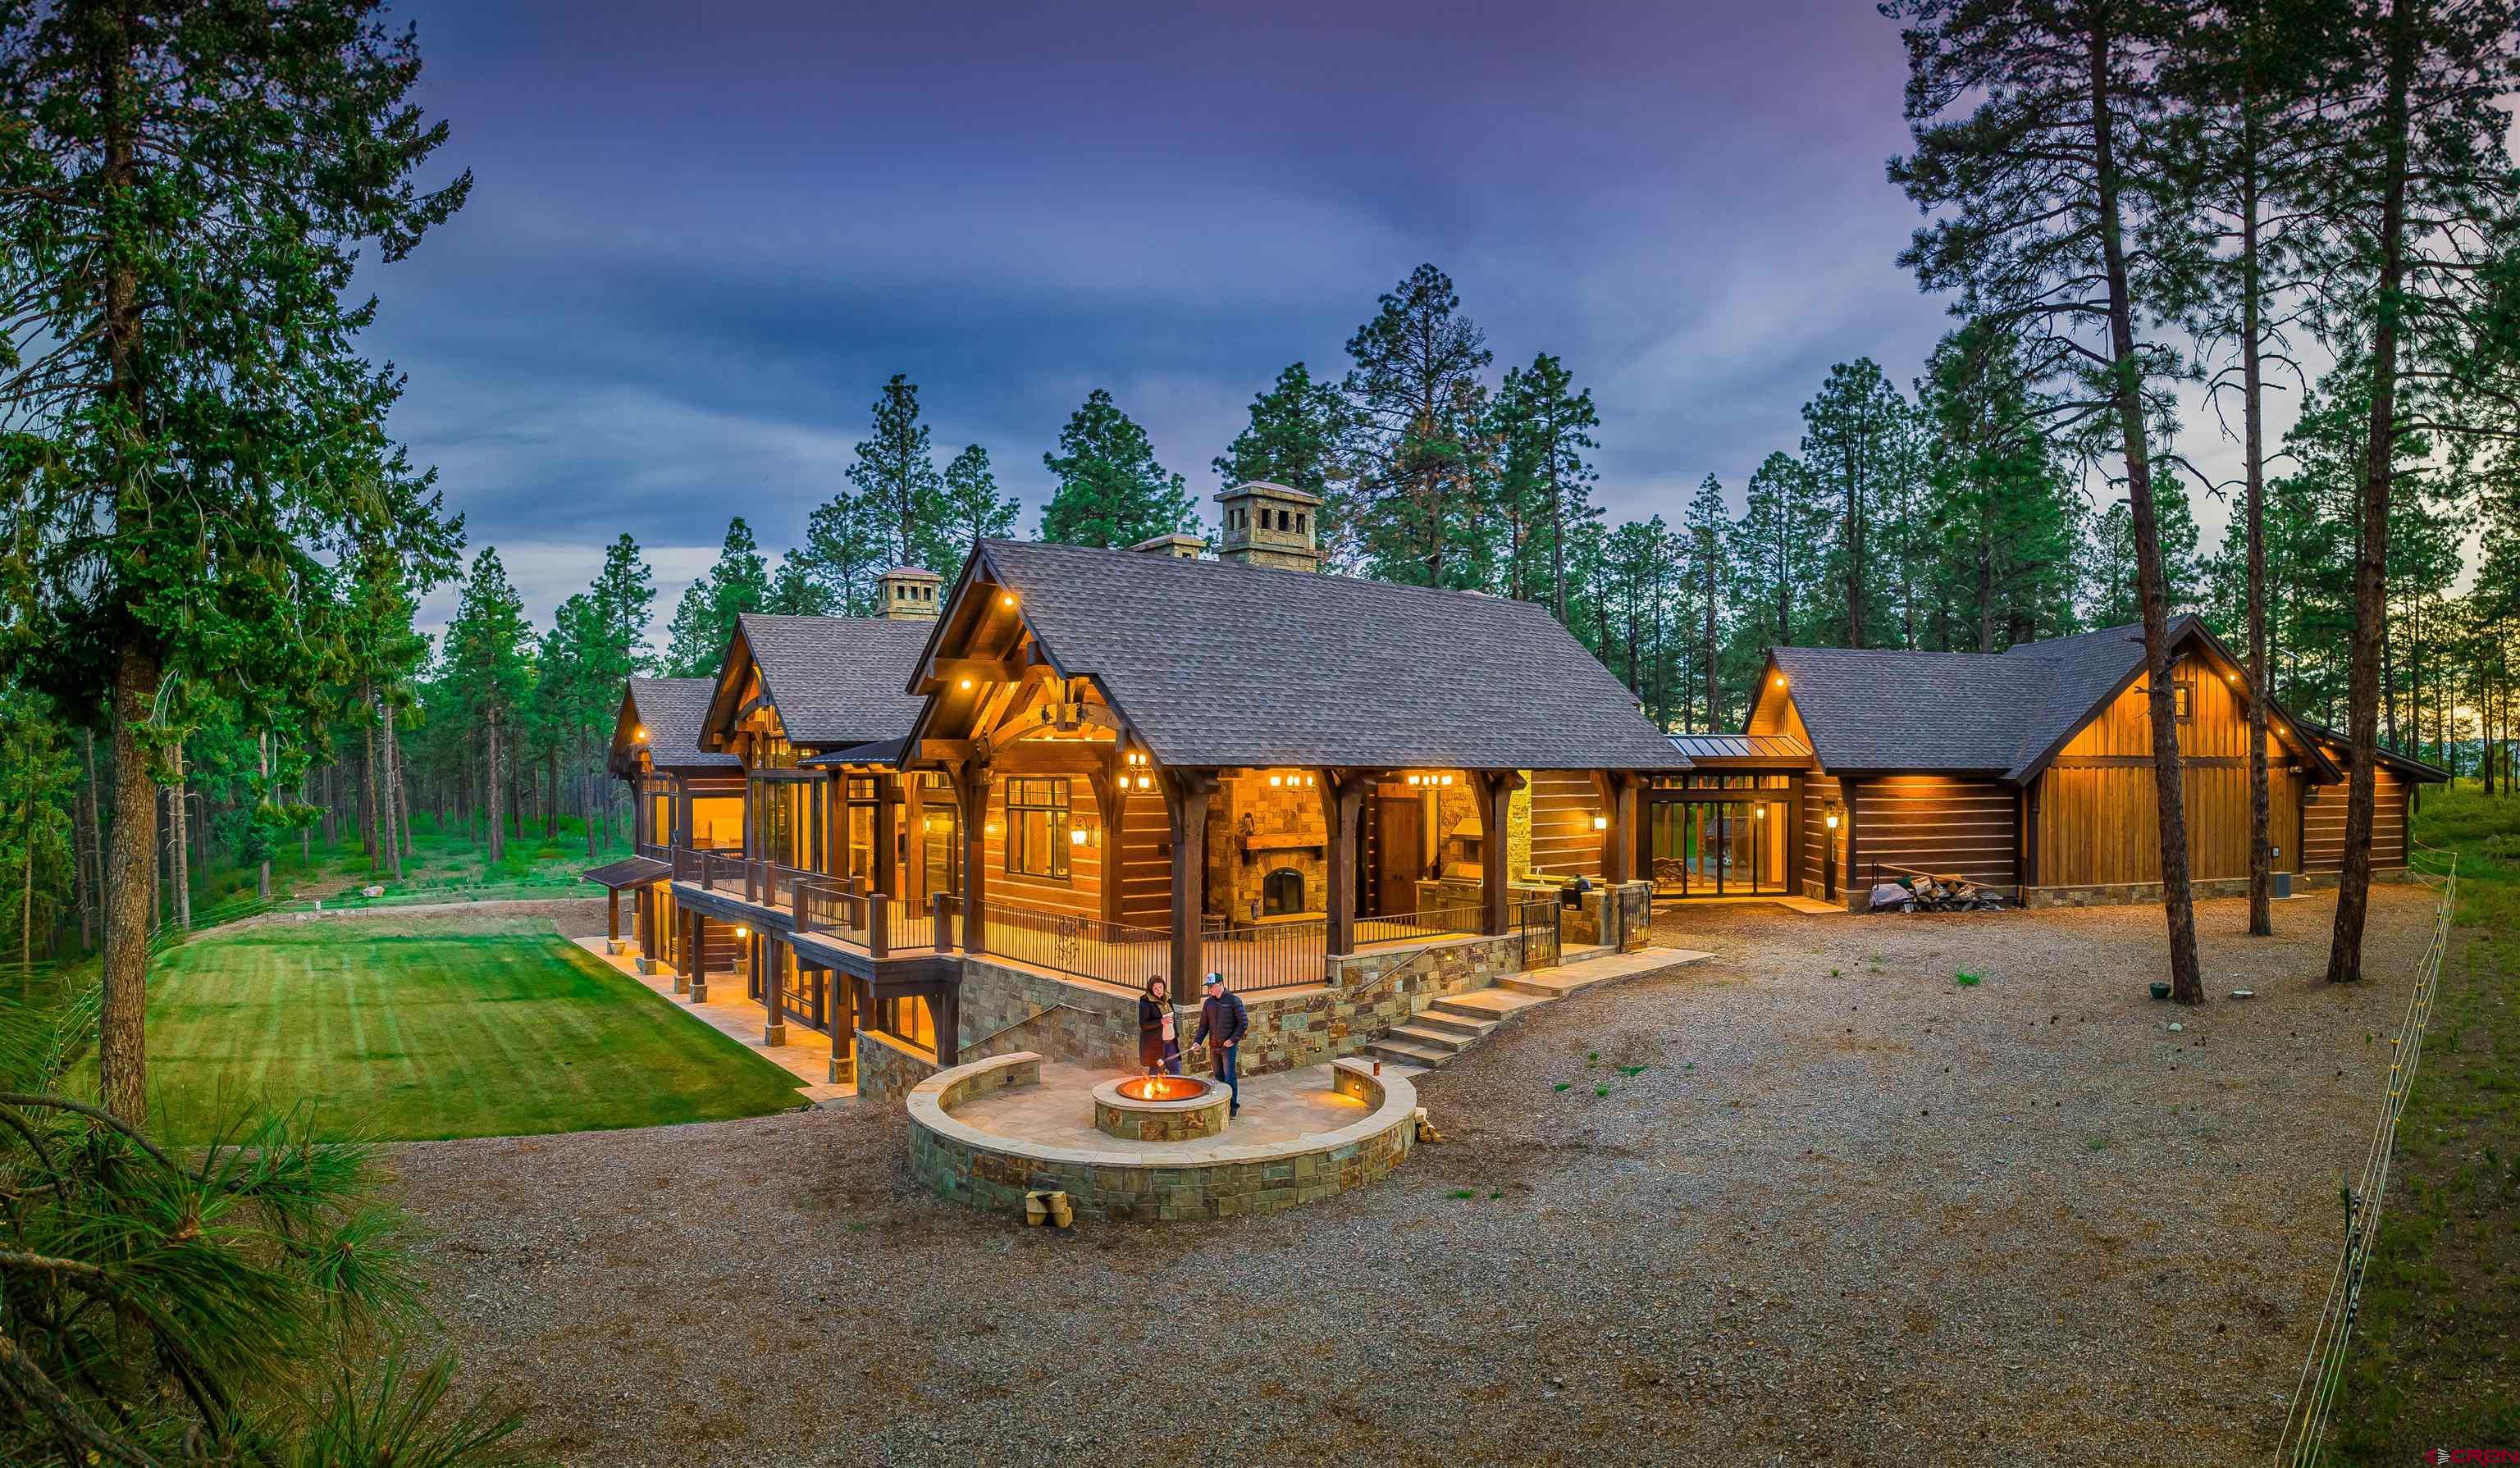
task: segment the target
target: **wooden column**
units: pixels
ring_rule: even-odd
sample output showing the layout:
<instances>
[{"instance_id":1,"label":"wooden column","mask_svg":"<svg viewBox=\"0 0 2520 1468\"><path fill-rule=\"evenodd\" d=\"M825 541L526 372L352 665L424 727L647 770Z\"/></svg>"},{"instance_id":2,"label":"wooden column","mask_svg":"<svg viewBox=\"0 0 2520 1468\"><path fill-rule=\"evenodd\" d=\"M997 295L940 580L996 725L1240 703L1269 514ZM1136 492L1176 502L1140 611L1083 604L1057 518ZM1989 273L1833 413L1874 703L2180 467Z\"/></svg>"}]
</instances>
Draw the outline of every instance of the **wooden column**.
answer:
<instances>
[{"instance_id":1,"label":"wooden column","mask_svg":"<svg viewBox=\"0 0 2520 1468\"><path fill-rule=\"evenodd\" d=\"M927 901L924 822L925 783L922 776L905 775L900 778L902 793L901 824L904 850L900 864L901 896L905 902L924 908Z\"/></svg>"},{"instance_id":2,"label":"wooden column","mask_svg":"<svg viewBox=\"0 0 2520 1468\"><path fill-rule=\"evenodd\" d=\"M803 816L802 845L805 849L796 865L802 868L828 874L832 871L831 861L834 848L828 825L827 803L832 782L845 776L832 774L809 783Z\"/></svg>"},{"instance_id":3,"label":"wooden column","mask_svg":"<svg viewBox=\"0 0 2520 1468\"><path fill-rule=\"evenodd\" d=\"M1328 955L1349 955L1355 948L1356 895L1364 794L1374 778L1369 772L1322 770L1317 775L1328 840L1325 905Z\"/></svg>"},{"instance_id":4,"label":"wooden column","mask_svg":"<svg viewBox=\"0 0 2520 1468\"><path fill-rule=\"evenodd\" d=\"M1115 745L1100 767L1089 774L1088 779L1095 802L1101 841L1098 865L1100 874L1099 911L1103 922L1120 922L1122 890L1121 838L1127 797L1120 767L1120 753Z\"/></svg>"},{"instance_id":5,"label":"wooden column","mask_svg":"<svg viewBox=\"0 0 2520 1468\"><path fill-rule=\"evenodd\" d=\"M898 797L898 777L888 775L877 777L878 801L873 814L873 890L887 896L900 897L899 883L900 879L895 837L895 816Z\"/></svg>"},{"instance_id":6,"label":"wooden column","mask_svg":"<svg viewBox=\"0 0 2520 1468\"><path fill-rule=\"evenodd\" d=\"M779 1046L787 1044L786 1025L787 1014L784 994L786 971L791 951L774 939L765 938L757 940L768 958L762 977L763 1000L766 1010L764 1046Z\"/></svg>"},{"instance_id":7,"label":"wooden column","mask_svg":"<svg viewBox=\"0 0 2520 1468\"><path fill-rule=\"evenodd\" d=\"M931 1017L935 1026L937 1058L940 1067L950 1067L958 1064L961 1045L959 1035L959 985L948 981L932 991L930 1000Z\"/></svg>"},{"instance_id":8,"label":"wooden column","mask_svg":"<svg viewBox=\"0 0 2520 1468\"><path fill-rule=\"evenodd\" d=\"M1517 770L1472 771L1482 823L1481 928L1488 935L1500 935L1509 931L1511 916L1509 909L1509 853L1508 849L1508 829L1512 794L1524 785L1523 778Z\"/></svg>"},{"instance_id":9,"label":"wooden column","mask_svg":"<svg viewBox=\"0 0 2520 1468\"><path fill-rule=\"evenodd\" d=\"M1166 771L1162 778L1170 827L1172 875L1172 986L1174 993L1195 992L1205 973L1202 942L1207 815L1209 800L1218 783L1214 771Z\"/></svg>"},{"instance_id":10,"label":"wooden column","mask_svg":"<svg viewBox=\"0 0 2520 1468\"><path fill-rule=\"evenodd\" d=\"M672 795L674 827L672 845L690 848L696 845L693 823L692 798L688 785L681 777L672 777Z\"/></svg>"},{"instance_id":11,"label":"wooden column","mask_svg":"<svg viewBox=\"0 0 2520 1468\"><path fill-rule=\"evenodd\" d=\"M620 935L619 926L619 888L607 888L608 918L608 941L617 944Z\"/></svg>"},{"instance_id":12,"label":"wooden column","mask_svg":"<svg viewBox=\"0 0 2520 1468\"><path fill-rule=\"evenodd\" d=\"M984 908L987 893L985 848L985 827L992 776L991 767L974 760L963 763L957 780L957 791L961 804L961 834L964 847L963 875L963 946L966 953L976 956L986 954Z\"/></svg>"},{"instance_id":13,"label":"wooden column","mask_svg":"<svg viewBox=\"0 0 2520 1468\"><path fill-rule=\"evenodd\" d=\"M693 1003L704 1002L707 998L707 917L696 910L690 912L688 949L690 977L689 995Z\"/></svg>"}]
</instances>

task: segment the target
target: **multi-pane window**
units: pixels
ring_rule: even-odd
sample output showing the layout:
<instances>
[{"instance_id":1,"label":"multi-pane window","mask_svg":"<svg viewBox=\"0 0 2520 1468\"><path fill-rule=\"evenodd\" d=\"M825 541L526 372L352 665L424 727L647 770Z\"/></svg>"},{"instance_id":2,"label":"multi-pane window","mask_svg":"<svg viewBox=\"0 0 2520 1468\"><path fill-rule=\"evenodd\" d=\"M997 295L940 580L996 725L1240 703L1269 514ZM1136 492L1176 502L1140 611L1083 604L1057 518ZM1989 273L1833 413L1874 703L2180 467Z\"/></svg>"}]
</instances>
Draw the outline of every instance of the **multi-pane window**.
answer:
<instances>
[{"instance_id":1,"label":"multi-pane window","mask_svg":"<svg viewBox=\"0 0 2520 1468\"><path fill-rule=\"evenodd\" d=\"M1050 778L1015 778L1009 781L1007 803L1006 871L1011 874L1037 876L1064 881L1069 878L1069 782L1064 777Z\"/></svg>"}]
</instances>

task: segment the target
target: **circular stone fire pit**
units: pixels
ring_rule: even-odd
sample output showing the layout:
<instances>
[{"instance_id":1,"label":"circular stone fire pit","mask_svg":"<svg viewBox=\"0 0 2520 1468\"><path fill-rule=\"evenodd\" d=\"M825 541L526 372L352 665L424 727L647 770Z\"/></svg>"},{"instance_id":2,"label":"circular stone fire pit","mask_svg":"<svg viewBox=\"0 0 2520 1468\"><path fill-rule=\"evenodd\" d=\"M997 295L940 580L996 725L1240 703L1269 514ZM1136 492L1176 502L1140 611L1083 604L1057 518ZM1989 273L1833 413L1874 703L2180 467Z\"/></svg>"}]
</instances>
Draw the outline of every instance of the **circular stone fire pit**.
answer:
<instances>
[{"instance_id":1,"label":"circular stone fire pit","mask_svg":"<svg viewBox=\"0 0 2520 1468\"><path fill-rule=\"evenodd\" d=\"M1216 1136L1225 1130L1232 1098L1230 1090L1201 1077L1160 1075L1121 1078L1095 1087L1093 1093L1095 1127L1105 1134L1124 1139L1158 1141L1186 1140Z\"/></svg>"}]
</instances>

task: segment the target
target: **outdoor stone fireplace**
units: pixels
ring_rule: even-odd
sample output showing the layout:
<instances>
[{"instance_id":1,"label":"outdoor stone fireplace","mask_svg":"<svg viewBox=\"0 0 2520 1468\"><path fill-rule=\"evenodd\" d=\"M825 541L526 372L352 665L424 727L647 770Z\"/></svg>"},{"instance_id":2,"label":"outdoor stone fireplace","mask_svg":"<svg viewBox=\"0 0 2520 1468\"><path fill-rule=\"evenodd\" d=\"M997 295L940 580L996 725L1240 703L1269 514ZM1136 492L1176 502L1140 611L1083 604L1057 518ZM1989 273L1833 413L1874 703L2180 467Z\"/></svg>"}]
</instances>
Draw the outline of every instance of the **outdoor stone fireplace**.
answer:
<instances>
[{"instance_id":1,"label":"outdoor stone fireplace","mask_svg":"<svg viewBox=\"0 0 2520 1468\"><path fill-rule=\"evenodd\" d=\"M1244 770L1222 779L1211 803L1212 841L1208 883L1214 911L1238 923L1321 914L1327 890L1327 831L1316 772L1298 769Z\"/></svg>"}]
</instances>

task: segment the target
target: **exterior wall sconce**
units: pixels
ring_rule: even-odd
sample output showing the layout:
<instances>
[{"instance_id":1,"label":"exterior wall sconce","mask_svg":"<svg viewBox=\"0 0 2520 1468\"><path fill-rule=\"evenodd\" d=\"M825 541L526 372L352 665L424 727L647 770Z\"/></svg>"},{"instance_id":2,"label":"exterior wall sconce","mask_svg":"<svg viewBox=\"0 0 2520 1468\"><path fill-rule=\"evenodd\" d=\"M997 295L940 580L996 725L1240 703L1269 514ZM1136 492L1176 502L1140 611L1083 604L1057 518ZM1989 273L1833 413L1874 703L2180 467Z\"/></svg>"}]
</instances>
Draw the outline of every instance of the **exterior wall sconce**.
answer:
<instances>
[{"instance_id":1,"label":"exterior wall sconce","mask_svg":"<svg viewBox=\"0 0 2520 1468\"><path fill-rule=\"evenodd\" d=\"M1091 833L1088 827L1081 825L1070 825L1070 842L1072 846L1081 848L1091 845Z\"/></svg>"},{"instance_id":2,"label":"exterior wall sconce","mask_svg":"<svg viewBox=\"0 0 2520 1468\"><path fill-rule=\"evenodd\" d=\"M1142 775L1137 778L1137 787L1143 790L1151 788L1151 776Z\"/></svg>"},{"instance_id":3,"label":"exterior wall sconce","mask_svg":"<svg viewBox=\"0 0 2520 1468\"><path fill-rule=\"evenodd\" d=\"M633 733L634 742L645 743L648 736L643 725L635 728Z\"/></svg>"},{"instance_id":4,"label":"exterior wall sconce","mask_svg":"<svg viewBox=\"0 0 2520 1468\"><path fill-rule=\"evenodd\" d=\"M1763 804L1754 807L1754 812L1756 819L1765 820L1767 813L1767 807Z\"/></svg>"},{"instance_id":5,"label":"exterior wall sconce","mask_svg":"<svg viewBox=\"0 0 2520 1468\"><path fill-rule=\"evenodd\" d=\"M1831 803L1824 817L1824 822L1827 828L1833 831L1838 828L1840 822L1840 812L1835 803Z\"/></svg>"},{"instance_id":6,"label":"exterior wall sconce","mask_svg":"<svg viewBox=\"0 0 2520 1468\"><path fill-rule=\"evenodd\" d=\"M1782 675L1778 675L1773 680L1773 687L1779 689L1785 687L1785 680Z\"/></svg>"},{"instance_id":7,"label":"exterior wall sconce","mask_svg":"<svg viewBox=\"0 0 2520 1468\"><path fill-rule=\"evenodd\" d=\"M1593 829L1598 832L1606 832L1609 827L1609 819L1607 815L1598 813L1593 816L1592 821Z\"/></svg>"},{"instance_id":8,"label":"exterior wall sconce","mask_svg":"<svg viewBox=\"0 0 2520 1468\"><path fill-rule=\"evenodd\" d=\"M734 934L738 939L748 937L748 927L742 925L737 925L734 930Z\"/></svg>"}]
</instances>

